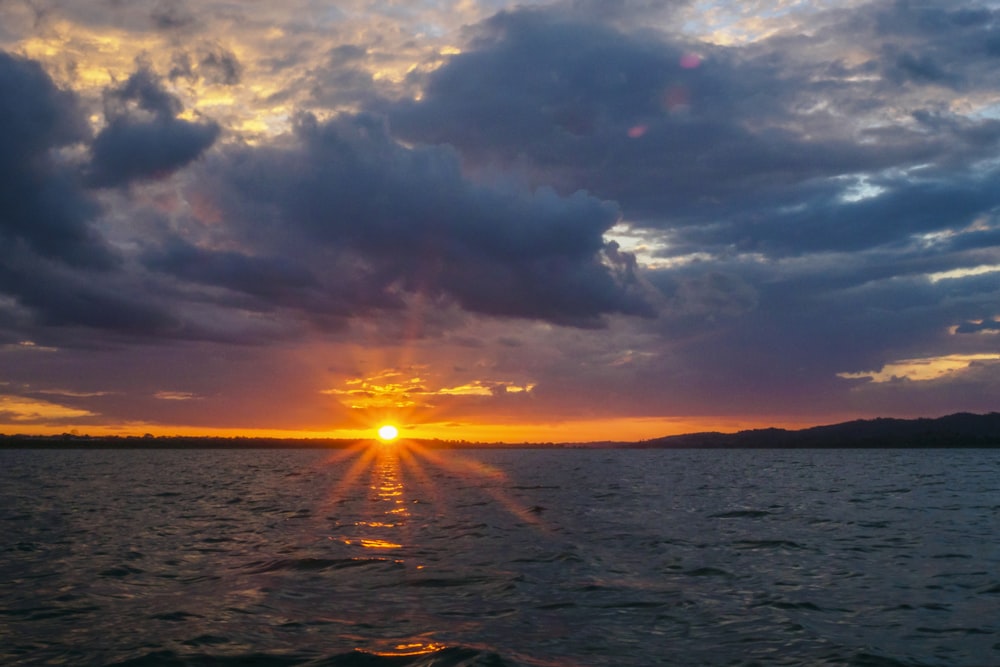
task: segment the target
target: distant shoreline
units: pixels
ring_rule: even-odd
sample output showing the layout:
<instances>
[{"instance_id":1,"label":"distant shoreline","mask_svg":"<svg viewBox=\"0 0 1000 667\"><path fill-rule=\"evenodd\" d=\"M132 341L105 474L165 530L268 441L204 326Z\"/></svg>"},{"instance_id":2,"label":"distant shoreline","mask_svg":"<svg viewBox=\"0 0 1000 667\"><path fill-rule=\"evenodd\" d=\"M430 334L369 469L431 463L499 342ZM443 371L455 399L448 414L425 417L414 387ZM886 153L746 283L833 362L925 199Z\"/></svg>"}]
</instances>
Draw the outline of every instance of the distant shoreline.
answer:
<instances>
[{"instance_id":1,"label":"distant shoreline","mask_svg":"<svg viewBox=\"0 0 1000 667\"><path fill-rule=\"evenodd\" d=\"M160 449L190 450L205 449L348 449L353 447L383 444L374 438L352 439L239 437L197 436L94 436L66 434L46 436L26 435L0 435L0 449L111 449L128 450L145 449L149 450ZM430 449L481 449L604 448L636 448L640 443L618 442L596 443L555 443L551 442L521 443L450 441L431 439L400 438L399 443L411 443Z\"/></svg>"},{"instance_id":2,"label":"distant shoreline","mask_svg":"<svg viewBox=\"0 0 1000 667\"><path fill-rule=\"evenodd\" d=\"M567 449L758 449L905 448L1000 448L1000 411L985 414L959 413L933 419L900 419L884 418L860 420L796 430L770 428L727 433L712 432L684 434L634 442L614 441L571 443L517 443L456 441L413 439L408 441L432 449L517 449L540 448ZM344 449L376 441L367 439L346 439L162 436L95 436L68 434L45 436L15 434L0 436L0 449Z\"/></svg>"}]
</instances>

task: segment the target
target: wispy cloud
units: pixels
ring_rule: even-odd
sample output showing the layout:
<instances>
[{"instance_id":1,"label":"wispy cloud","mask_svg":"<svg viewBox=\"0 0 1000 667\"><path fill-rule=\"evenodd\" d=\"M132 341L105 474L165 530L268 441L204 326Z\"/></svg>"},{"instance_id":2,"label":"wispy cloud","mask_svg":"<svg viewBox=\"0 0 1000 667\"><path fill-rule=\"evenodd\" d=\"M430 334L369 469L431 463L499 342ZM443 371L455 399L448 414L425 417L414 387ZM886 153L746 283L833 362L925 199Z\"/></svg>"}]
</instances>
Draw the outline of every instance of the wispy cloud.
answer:
<instances>
[{"instance_id":1,"label":"wispy cloud","mask_svg":"<svg viewBox=\"0 0 1000 667\"><path fill-rule=\"evenodd\" d=\"M43 400L13 395L0 395L0 420L8 420L18 423L49 423L96 416L96 413L86 410L74 408Z\"/></svg>"},{"instance_id":2,"label":"wispy cloud","mask_svg":"<svg viewBox=\"0 0 1000 667\"><path fill-rule=\"evenodd\" d=\"M168 391L159 391L154 394L155 399L169 401L186 401L198 399L198 396L190 392Z\"/></svg>"}]
</instances>

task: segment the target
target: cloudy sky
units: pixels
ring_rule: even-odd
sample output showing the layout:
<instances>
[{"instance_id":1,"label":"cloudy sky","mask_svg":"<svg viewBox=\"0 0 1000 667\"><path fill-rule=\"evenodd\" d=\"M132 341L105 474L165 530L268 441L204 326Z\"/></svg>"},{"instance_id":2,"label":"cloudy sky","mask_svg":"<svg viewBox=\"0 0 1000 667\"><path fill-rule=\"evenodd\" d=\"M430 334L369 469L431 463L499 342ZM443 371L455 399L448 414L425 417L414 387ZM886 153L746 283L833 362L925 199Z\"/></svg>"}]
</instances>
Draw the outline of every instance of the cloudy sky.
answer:
<instances>
[{"instance_id":1,"label":"cloudy sky","mask_svg":"<svg viewBox=\"0 0 1000 667\"><path fill-rule=\"evenodd\" d=\"M0 0L0 433L179 433L353 436L392 420L413 436L484 440L636 439L692 430L805 425L876 416L914 417L1000 409L1000 3L986 0L569 0L556 2L296 0Z\"/></svg>"}]
</instances>

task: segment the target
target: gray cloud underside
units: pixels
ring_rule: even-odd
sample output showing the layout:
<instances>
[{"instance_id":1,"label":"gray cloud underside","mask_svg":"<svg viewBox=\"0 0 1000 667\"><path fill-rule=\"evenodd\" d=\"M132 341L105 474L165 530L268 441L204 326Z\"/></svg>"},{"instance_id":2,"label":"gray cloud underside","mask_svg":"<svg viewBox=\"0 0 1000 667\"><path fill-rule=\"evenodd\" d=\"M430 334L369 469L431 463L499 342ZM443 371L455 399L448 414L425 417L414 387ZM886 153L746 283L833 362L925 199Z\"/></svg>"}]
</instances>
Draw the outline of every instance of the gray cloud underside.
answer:
<instances>
[{"instance_id":1,"label":"gray cloud underside","mask_svg":"<svg viewBox=\"0 0 1000 667\"><path fill-rule=\"evenodd\" d=\"M92 141L89 183L104 187L122 185L140 180L165 177L196 159L213 144L220 132L219 126L212 122L197 123L177 118L182 109L180 101L164 89L158 78L147 69L140 69L119 87L107 92L105 113L107 124Z\"/></svg>"},{"instance_id":2,"label":"gray cloud underside","mask_svg":"<svg viewBox=\"0 0 1000 667\"><path fill-rule=\"evenodd\" d=\"M89 220L98 211L95 202L76 184L72 170L52 158L52 151L86 139L87 129L81 118L77 100L72 94L58 89L37 63L0 52L0 160L0 240L8 253L19 248L79 266L106 267L113 262L111 254L101 238L89 227Z\"/></svg>"},{"instance_id":3,"label":"gray cloud underside","mask_svg":"<svg viewBox=\"0 0 1000 667\"><path fill-rule=\"evenodd\" d=\"M114 93L123 100L138 100L140 108L159 117L146 127L117 118L96 138L92 138L82 116L82 108L74 95L59 89L37 63L0 52L0 158L0 295L13 299L13 305L4 305L3 320L17 333L4 335L19 338L35 328L93 329L129 336L205 336L170 313L174 308L156 293L149 294L144 277L130 275L126 258L103 237L96 224L103 210L86 183L111 184L142 180L166 170L175 169L195 156L176 149L189 135L183 122L171 119L181 108L151 79L139 74ZM77 164L57 158L57 151L89 143L96 160L87 166L87 178ZM123 130L125 134L142 135L143 141L122 147L127 154L142 155L134 160L114 158L114 132ZM213 141L218 128L209 131Z\"/></svg>"},{"instance_id":4,"label":"gray cloud underside","mask_svg":"<svg viewBox=\"0 0 1000 667\"><path fill-rule=\"evenodd\" d=\"M948 108L957 93L980 99L1000 96L996 42L1000 21L996 11L947 5L929 9L904 3L874 3L856 11L824 14L812 36L779 36L739 49L693 44L649 33L631 33L545 10L503 12L478 27L469 49L427 76L422 99L391 104L387 109L394 131L407 140L453 144L472 173L505 165L562 187L585 187L597 195L619 202L626 218L637 227L662 228L670 245L658 253L665 258L699 254L704 259L684 268L663 269L650 277L666 294L671 319L689 322L695 311L712 320L705 328L718 328L719 319L750 312L740 324L764 327L778 341L793 341L811 356L833 349L837 364L865 362L922 338L924 342L960 318L989 317L997 308L996 274L962 282L970 292L953 301L954 284L928 285L924 273L997 263L998 149L1000 121L990 116L962 116ZM842 317L859 295L874 294L880 312L855 335ZM780 325L792 306L810 309L817 331ZM866 328L893 316L906 323L871 346ZM752 327L733 334L736 361L757 349ZM741 276L704 290L710 276ZM681 66L686 53L698 54L697 67ZM865 355L851 361L847 340ZM851 50L867 53L861 61L843 58Z\"/></svg>"},{"instance_id":5,"label":"gray cloud underside","mask_svg":"<svg viewBox=\"0 0 1000 667\"><path fill-rule=\"evenodd\" d=\"M948 112L945 104L954 97L931 84L888 76L898 58L888 56L918 37L934 45L927 58L967 75L967 87L986 94L998 93L997 56L989 47L1000 25L993 12L977 12L978 23L967 21L964 12L922 12L902 4L884 10L881 3L857 13L829 19L813 38L775 38L742 49L690 44L642 33L631 34L541 10L504 12L481 25L470 49L426 77L424 97L388 108L394 131L408 140L456 145L470 168L497 164L532 166L539 177L580 187L620 203L630 221L671 228L719 221L737 226L748 216L770 218L789 206L827 196L818 209L839 206L833 196L846 186L828 179L932 165L968 165L994 156L1000 137L1000 121L988 118L973 120ZM870 46L871 59L849 65L839 58L853 44ZM687 52L701 57L699 66L686 68L680 63ZM630 128L645 129L638 140L629 136ZM799 220L791 220L783 231L794 230ZM925 23L910 14L929 14ZM878 214L893 215L891 205Z\"/></svg>"},{"instance_id":6,"label":"gray cloud underside","mask_svg":"<svg viewBox=\"0 0 1000 667\"><path fill-rule=\"evenodd\" d=\"M317 248L365 275L367 283L387 291L423 292L451 298L469 311L493 315L535 318L582 326L599 325L601 315L612 313L652 315L651 307L627 283L627 277L604 247L603 235L618 219L618 208L580 192L563 197L548 189L492 188L475 185L463 178L458 158L449 148L429 146L406 148L395 142L377 117L344 116L322 124L309 115L300 118L292 144L282 148L228 150L206 168L215 176L211 189L226 196L222 203L230 219L238 222L244 243L281 249L308 261ZM343 279L327 270L327 281Z\"/></svg>"},{"instance_id":7,"label":"gray cloud underside","mask_svg":"<svg viewBox=\"0 0 1000 667\"><path fill-rule=\"evenodd\" d=\"M92 140L82 134L58 135L55 126L38 129L40 136L23 150L23 160L43 162L51 149L72 142L89 146L90 161L79 171L44 173L33 214L18 216L18 208L32 203L31 192L13 179L22 165L10 165L11 180L21 188L9 197L14 215L4 216L4 229L42 258L73 263L87 249L113 274L91 281L56 267L33 275L15 255L7 255L0 288L44 326L78 326L155 336L212 336L214 330L180 314L186 301L260 313L283 313L328 328L339 328L354 315L402 308L401 293L418 292L456 302L468 311L508 317L535 318L576 326L601 326L604 315L618 313L651 316L654 311L634 285L634 266L625 253L606 249L603 234L619 219L618 207L580 192L564 197L548 189L492 188L476 185L463 177L457 155L445 147L403 147L388 134L382 121L367 115L348 115L323 123L302 114L294 135L271 147L226 147L198 170L198 184L191 187L223 210L227 224L217 239L242 250L217 250L197 245L172 232L138 240L141 253L132 257L110 250L92 229L101 212L85 188L138 184L166 177L201 157L219 135L218 125L180 120L181 105L145 67L105 94L106 125ZM76 119L71 95L59 103L22 97L14 107L26 119L44 113ZM10 61L31 71L43 93L57 97L61 94L35 64ZM50 222L38 211L50 206L72 206L76 217ZM131 271L135 284L117 292ZM28 136L13 120L6 127Z\"/></svg>"}]
</instances>

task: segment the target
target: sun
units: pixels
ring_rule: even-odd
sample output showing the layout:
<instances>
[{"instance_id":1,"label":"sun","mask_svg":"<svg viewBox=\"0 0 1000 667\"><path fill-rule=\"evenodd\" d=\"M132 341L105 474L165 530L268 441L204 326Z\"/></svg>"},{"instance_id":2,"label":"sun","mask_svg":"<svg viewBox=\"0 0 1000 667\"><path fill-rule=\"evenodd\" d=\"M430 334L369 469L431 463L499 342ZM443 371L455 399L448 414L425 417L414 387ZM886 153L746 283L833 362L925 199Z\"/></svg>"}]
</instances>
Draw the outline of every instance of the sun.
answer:
<instances>
[{"instance_id":1,"label":"sun","mask_svg":"<svg viewBox=\"0 0 1000 667\"><path fill-rule=\"evenodd\" d=\"M399 432L397 427L388 423L378 428L378 438L384 442L390 442L394 440L398 437Z\"/></svg>"}]
</instances>

